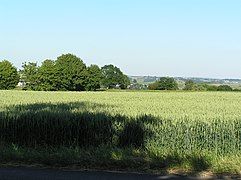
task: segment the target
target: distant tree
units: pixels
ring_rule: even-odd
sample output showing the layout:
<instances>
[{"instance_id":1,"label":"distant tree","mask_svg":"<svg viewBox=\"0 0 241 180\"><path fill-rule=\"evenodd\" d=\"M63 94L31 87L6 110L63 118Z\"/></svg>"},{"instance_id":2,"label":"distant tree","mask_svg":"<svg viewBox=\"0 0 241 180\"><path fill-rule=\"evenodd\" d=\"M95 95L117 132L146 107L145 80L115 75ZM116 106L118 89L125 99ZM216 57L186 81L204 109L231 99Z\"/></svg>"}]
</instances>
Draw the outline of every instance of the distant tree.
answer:
<instances>
[{"instance_id":1,"label":"distant tree","mask_svg":"<svg viewBox=\"0 0 241 180\"><path fill-rule=\"evenodd\" d=\"M120 84L120 88L122 89L126 89L128 86L129 84L130 86L130 79L127 75L123 74L123 83Z\"/></svg>"},{"instance_id":2,"label":"distant tree","mask_svg":"<svg viewBox=\"0 0 241 180\"><path fill-rule=\"evenodd\" d=\"M195 85L194 81L190 80L189 80L185 82L185 85L184 90L194 90L195 89Z\"/></svg>"},{"instance_id":3,"label":"distant tree","mask_svg":"<svg viewBox=\"0 0 241 180\"><path fill-rule=\"evenodd\" d=\"M238 92L240 92L241 90L241 89L236 88L234 89L233 90L233 91Z\"/></svg>"},{"instance_id":4,"label":"distant tree","mask_svg":"<svg viewBox=\"0 0 241 180\"><path fill-rule=\"evenodd\" d=\"M218 86L214 85L207 85L207 87L206 85L207 91L217 91L218 90Z\"/></svg>"},{"instance_id":5,"label":"distant tree","mask_svg":"<svg viewBox=\"0 0 241 180\"><path fill-rule=\"evenodd\" d=\"M111 88L115 87L116 85L120 85L121 88L124 89L130 84L130 80L129 80L128 76L124 75L122 71L117 67L112 65L105 65L105 66L101 68L103 77L102 82L102 84L104 87Z\"/></svg>"},{"instance_id":6,"label":"distant tree","mask_svg":"<svg viewBox=\"0 0 241 180\"><path fill-rule=\"evenodd\" d=\"M136 84L138 83L136 79L133 79L133 83Z\"/></svg>"},{"instance_id":7,"label":"distant tree","mask_svg":"<svg viewBox=\"0 0 241 180\"><path fill-rule=\"evenodd\" d=\"M217 91L232 91L233 90L232 87L231 87L228 85L220 85L219 87L218 85Z\"/></svg>"},{"instance_id":8,"label":"distant tree","mask_svg":"<svg viewBox=\"0 0 241 180\"><path fill-rule=\"evenodd\" d=\"M150 90L157 90L158 88L158 82L155 82L150 84L149 83L148 88Z\"/></svg>"},{"instance_id":9,"label":"distant tree","mask_svg":"<svg viewBox=\"0 0 241 180\"><path fill-rule=\"evenodd\" d=\"M161 77L159 80L151 84L149 84L148 89L153 90L176 90L178 89L178 85L174 78L168 77Z\"/></svg>"},{"instance_id":10,"label":"distant tree","mask_svg":"<svg viewBox=\"0 0 241 180\"><path fill-rule=\"evenodd\" d=\"M200 84L195 84L193 88L194 91L207 91L208 84L207 86L207 84L199 83Z\"/></svg>"},{"instance_id":11,"label":"distant tree","mask_svg":"<svg viewBox=\"0 0 241 180\"><path fill-rule=\"evenodd\" d=\"M38 76L38 72L39 66L38 68L37 63L31 62L25 62L22 66L23 69L20 72L22 76L21 79L26 83L26 87L24 88L28 89L33 90L38 90L39 80Z\"/></svg>"},{"instance_id":12,"label":"distant tree","mask_svg":"<svg viewBox=\"0 0 241 180\"><path fill-rule=\"evenodd\" d=\"M18 83L19 81L19 75L16 68L9 62L9 61L5 60L1 62L0 63L0 89L14 89Z\"/></svg>"},{"instance_id":13,"label":"distant tree","mask_svg":"<svg viewBox=\"0 0 241 180\"><path fill-rule=\"evenodd\" d=\"M91 65L91 66L87 68L87 70L88 76L87 76L85 89L90 91L94 91L100 88L101 85L102 75L101 69L96 65Z\"/></svg>"},{"instance_id":14,"label":"distant tree","mask_svg":"<svg viewBox=\"0 0 241 180\"><path fill-rule=\"evenodd\" d=\"M55 61L51 60L45 60L39 68L38 73L38 78L39 82L38 87L39 85L38 89L44 91L54 91L58 90L57 84L62 80L60 79L59 78L58 73L55 65Z\"/></svg>"},{"instance_id":15,"label":"distant tree","mask_svg":"<svg viewBox=\"0 0 241 180\"><path fill-rule=\"evenodd\" d=\"M157 81L158 85L158 88L156 89L161 90L176 90L178 89L178 85L174 78L170 77L162 77L158 80L160 81Z\"/></svg>"},{"instance_id":16,"label":"distant tree","mask_svg":"<svg viewBox=\"0 0 241 180\"><path fill-rule=\"evenodd\" d=\"M78 91L85 90L85 84L87 77L88 73L87 72L86 66L81 59L76 56L72 54L65 54L57 58L56 63L56 69L58 73L57 74L58 78L62 79L61 80L58 84L57 88L60 90Z\"/></svg>"}]
</instances>

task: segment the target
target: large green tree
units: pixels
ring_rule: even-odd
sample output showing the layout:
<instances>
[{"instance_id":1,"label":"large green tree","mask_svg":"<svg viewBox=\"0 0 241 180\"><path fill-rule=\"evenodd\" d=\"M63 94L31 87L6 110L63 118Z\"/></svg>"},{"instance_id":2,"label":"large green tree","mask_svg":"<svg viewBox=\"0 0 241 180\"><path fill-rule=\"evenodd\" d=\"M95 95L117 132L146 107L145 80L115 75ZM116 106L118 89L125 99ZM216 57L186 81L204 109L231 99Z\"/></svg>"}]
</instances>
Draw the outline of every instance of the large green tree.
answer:
<instances>
[{"instance_id":1,"label":"large green tree","mask_svg":"<svg viewBox=\"0 0 241 180\"><path fill-rule=\"evenodd\" d=\"M58 75L58 73L56 69L55 62L56 61L50 60L45 60L39 68L38 72L39 82L38 87L39 85L39 90L46 91L54 91L58 90L57 86L60 81L61 81Z\"/></svg>"},{"instance_id":2,"label":"large green tree","mask_svg":"<svg viewBox=\"0 0 241 180\"><path fill-rule=\"evenodd\" d=\"M39 79L38 74L39 66L38 68L37 63L33 62L25 62L22 66L23 69L20 71L21 75L21 79L25 82L26 85L25 89L35 90L39 90Z\"/></svg>"},{"instance_id":3,"label":"large green tree","mask_svg":"<svg viewBox=\"0 0 241 180\"><path fill-rule=\"evenodd\" d=\"M9 61L5 60L1 62L0 63L0 89L11 89L15 88L19 81L19 75L16 68L9 62Z\"/></svg>"},{"instance_id":4,"label":"large green tree","mask_svg":"<svg viewBox=\"0 0 241 180\"><path fill-rule=\"evenodd\" d=\"M110 88L116 87L114 86L118 85L123 89L125 89L130 83L129 77L124 74L123 73L118 67L111 65L106 65L101 68L103 77L102 81L102 85L105 87Z\"/></svg>"},{"instance_id":5,"label":"large green tree","mask_svg":"<svg viewBox=\"0 0 241 180\"><path fill-rule=\"evenodd\" d=\"M86 67L86 66L81 59L76 56L72 54L65 54L57 58L55 66L58 73L57 74L58 78L59 78L62 80L58 83L57 88L57 89L61 90L78 91L85 90L85 84L88 74Z\"/></svg>"},{"instance_id":6,"label":"large green tree","mask_svg":"<svg viewBox=\"0 0 241 180\"><path fill-rule=\"evenodd\" d=\"M87 68L87 70L88 74L85 85L85 89L90 91L94 91L100 88L101 85L102 75L101 69L96 65L92 65Z\"/></svg>"}]
</instances>

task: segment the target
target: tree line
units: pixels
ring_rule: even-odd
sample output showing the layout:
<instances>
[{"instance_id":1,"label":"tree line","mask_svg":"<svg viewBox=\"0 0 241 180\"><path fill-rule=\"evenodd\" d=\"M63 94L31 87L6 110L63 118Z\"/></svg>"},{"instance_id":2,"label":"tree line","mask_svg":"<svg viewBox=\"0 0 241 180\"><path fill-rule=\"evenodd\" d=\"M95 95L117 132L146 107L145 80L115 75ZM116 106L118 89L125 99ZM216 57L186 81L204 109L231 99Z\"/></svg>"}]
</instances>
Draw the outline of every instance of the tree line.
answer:
<instances>
[{"instance_id":1,"label":"tree line","mask_svg":"<svg viewBox=\"0 0 241 180\"><path fill-rule=\"evenodd\" d=\"M125 89L129 86L132 89L139 89L160 90L177 90L179 89L177 81L171 77L162 77L157 81L148 85L149 86L138 84L136 80L133 80L132 84L130 84L130 79L117 67L113 65L106 65L100 68L98 65L94 65L86 66L82 59L72 54L63 54L55 60L46 59L42 62L41 66L34 62L27 62L23 63L22 69L19 71L7 60L0 62L0 89L14 89L19 82L21 82L24 90L47 91L95 91L102 88L108 89L115 88ZM181 90L194 91L239 91L238 89L234 89L227 85L223 85L217 86L208 84L196 83L191 80L187 80L183 89Z\"/></svg>"},{"instance_id":2,"label":"tree line","mask_svg":"<svg viewBox=\"0 0 241 180\"><path fill-rule=\"evenodd\" d=\"M41 66L39 66L34 62L24 62L22 68L19 72L9 61L5 60L0 63L0 89L14 89L19 82L23 82L25 90L48 91L94 91L100 89L101 87L106 88L113 88L117 86L122 89L125 89L130 83L128 76L123 73L119 68L113 65L106 65L100 68L98 65L94 65L86 66L82 59L72 54L63 54L56 59L58 60L52 60L48 59L42 62Z\"/></svg>"},{"instance_id":3,"label":"tree line","mask_svg":"<svg viewBox=\"0 0 241 180\"><path fill-rule=\"evenodd\" d=\"M191 80L187 80L183 89L181 90L192 91L241 91L238 89L233 89L231 86L227 85L218 85L220 86L203 83L195 83L195 82ZM170 77L161 77L159 80L153 83L151 83L148 87L149 90L178 90L178 84L176 80L174 78Z\"/></svg>"}]
</instances>

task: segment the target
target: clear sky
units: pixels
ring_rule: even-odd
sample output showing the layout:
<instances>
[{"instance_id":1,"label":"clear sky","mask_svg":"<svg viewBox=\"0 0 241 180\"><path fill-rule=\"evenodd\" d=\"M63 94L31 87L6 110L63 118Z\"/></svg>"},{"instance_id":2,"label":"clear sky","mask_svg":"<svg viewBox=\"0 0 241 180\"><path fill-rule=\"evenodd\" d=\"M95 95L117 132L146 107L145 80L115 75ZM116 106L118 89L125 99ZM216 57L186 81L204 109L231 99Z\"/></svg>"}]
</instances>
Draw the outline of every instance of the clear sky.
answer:
<instances>
[{"instance_id":1,"label":"clear sky","mask_svg":"<svg viewBox=\"0 0 241 180\"><path fill-rule=\"evenodd\" d=\"M16 67L21 67L21 63L25 61L41 61L48 58L53 59L64 53L73 53L80 57L88 64L96 64L101 65L112 63L118 66L128 75L185 76L224 78L241 78L241 0L37 0L0 0L0 59L9 59Z\"/></svg>"}]
</instances>

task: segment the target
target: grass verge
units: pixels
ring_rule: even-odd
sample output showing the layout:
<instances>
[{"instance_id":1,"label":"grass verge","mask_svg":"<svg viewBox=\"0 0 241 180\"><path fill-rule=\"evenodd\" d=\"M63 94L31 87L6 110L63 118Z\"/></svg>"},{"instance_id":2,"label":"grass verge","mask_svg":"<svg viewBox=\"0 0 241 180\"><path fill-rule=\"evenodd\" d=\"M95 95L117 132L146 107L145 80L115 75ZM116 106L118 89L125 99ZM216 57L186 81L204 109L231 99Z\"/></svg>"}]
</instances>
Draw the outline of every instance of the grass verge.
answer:
<instances>
[{"instance_id":1,"label":"grass verge","mask_svg":"<svg viewBox=\"0 0 241 180\"><path fill-rule=\"evenodd\" d=\"M8 146L4 146L2 145L0 149L0 156L1 166L24 165L32 165L44 167L76 169L89 169L108 170L151 173L155 173L164 175L172 173L178 173L188 175L199 176L203 174L211 174L217 176L228 174L234 177L241 176L241 155L232 156L216 157L211 153L190 153L181 154L174 151L162 151L157 154L146 150L142 150L134 148L126 148L124 149L105 146L101 146L97 148L90 148L86 149L82 148L68 148L64 147L54 148L22 148L14 145Z\"/></svg>"}]
</instances>

